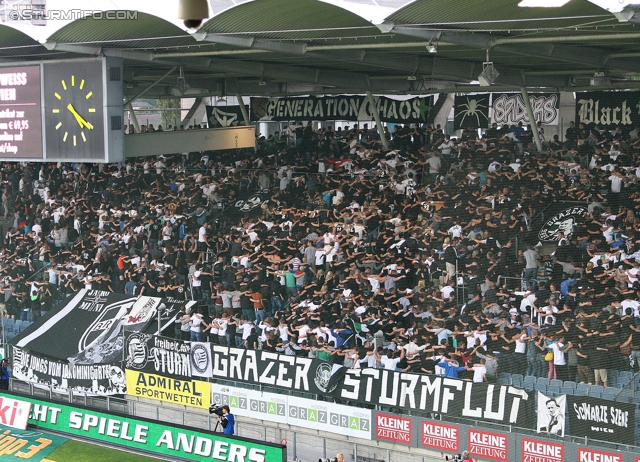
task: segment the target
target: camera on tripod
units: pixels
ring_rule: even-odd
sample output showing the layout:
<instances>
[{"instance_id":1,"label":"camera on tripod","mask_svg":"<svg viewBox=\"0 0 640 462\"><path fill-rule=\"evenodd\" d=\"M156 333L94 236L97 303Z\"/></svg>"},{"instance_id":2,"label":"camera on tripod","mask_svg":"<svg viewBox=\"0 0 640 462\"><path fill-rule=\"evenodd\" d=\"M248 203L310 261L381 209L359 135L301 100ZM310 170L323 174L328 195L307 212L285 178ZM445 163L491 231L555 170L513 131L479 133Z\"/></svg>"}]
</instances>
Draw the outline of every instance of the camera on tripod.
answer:
<instances>
[{"instance_id":1,"label":"camera on tripod","mask_svg":"<svg viewBox=\"0 0 640 462\"><path fill-rule=\"evenodd\" d=\"M320 458L318 462L337 462L337 458Z\"/></svg>"},{"instance_id":2,"label":"camera on tripod","mask_svg":"<svg viewBox=\"0 0 640 462\"><path fill-rule=\"evenodd\" d=\"M462 461L462 458L461 454L456 454L452 455L449 455L445 456L445 460L450 461Z\"/></svg>"},{"instance_id":3,"label":"camera on tripod","mask_svg":"<svg viewBox=\"0 0 640 462\"><path fill-rule=\"evenodd\" d=\"M217 404L211 404L209 408L209 412L210 414L214 414L220 417L222 417L224 414L221 406Z\"/></svg>"}]
</instances>

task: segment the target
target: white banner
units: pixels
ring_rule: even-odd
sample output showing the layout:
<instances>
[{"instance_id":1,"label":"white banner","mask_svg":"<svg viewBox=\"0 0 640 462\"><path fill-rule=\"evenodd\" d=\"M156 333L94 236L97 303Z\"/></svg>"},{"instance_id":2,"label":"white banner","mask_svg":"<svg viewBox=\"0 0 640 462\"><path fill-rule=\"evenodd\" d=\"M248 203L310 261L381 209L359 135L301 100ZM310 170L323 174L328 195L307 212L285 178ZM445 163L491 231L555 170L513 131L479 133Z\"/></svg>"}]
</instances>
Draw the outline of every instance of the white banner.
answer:
<instances>
[{"instance_id":1,"label":"white banner","mask_svg":"<svg viewBox=\"0 0 640 462\"><path fill-rule=\"evenodd\" d=\"M228 405L235 416L241 416L281 423L364 439L371 440L371 431L372 415L370 410L341 405L333 403L240 388L223 386L212 384L211 404Z\"/></svg>"},{"instance_id":2,"label":"white banner","mask_svg":"<svg viewBox=\"0 0 640 462\"><path fill-rule=\"evenodd\" d=\"M564 436L565 430L566 395L562 395L554 398L549 397L538 391L537 410L537 432L551 435Z\"/></svg>"},{"instance_id":3,"label":"white banner","mask_svg":"<svg viewBox=\"0 0 640 462\"><path fill-rule=\"evenodd\" d=\"M29 402L17 400L4 396L0 396L0 424L14 428L25 430L27 429L28 421L31 410L31 403Z\"/></svg>"},{"instance_id":4,"label":"white banner","mask_svg":"<svg viewBox=\"0 0 640 462\"><path fill-rule=\"evenodd\" d=\"M191 342L191 350L190 354L191 368L191 372L192 376L209 378L212 377L212 367L211 348L209 343L199 342Z\"/></svg>"}]
</instances>

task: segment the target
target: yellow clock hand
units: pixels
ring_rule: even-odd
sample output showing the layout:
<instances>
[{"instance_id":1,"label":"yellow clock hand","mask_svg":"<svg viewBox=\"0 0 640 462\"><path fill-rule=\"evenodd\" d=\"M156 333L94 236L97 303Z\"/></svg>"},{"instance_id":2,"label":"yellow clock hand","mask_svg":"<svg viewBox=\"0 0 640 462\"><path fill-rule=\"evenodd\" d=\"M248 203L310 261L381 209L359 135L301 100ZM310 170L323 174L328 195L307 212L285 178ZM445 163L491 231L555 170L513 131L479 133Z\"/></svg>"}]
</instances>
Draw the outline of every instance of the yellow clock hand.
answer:
<instances>
[{"instance_id":1,"label":"yellow clock hand","mask_svg":"<svg viewBox=\"0 0 640 462\"><path fill-rule=\"evenodd\" d=\"M90 130L93 129L93 126L81 117L73 107L71 103L69 103L67 107L67 108L74 116L81 128L85 128L85 127Z\"/></svg>"},{"instance_id":2,"label":"yellow clock hand","mask_svg":"<svg viewBox=\"0 0 640 462\"><path fill-rule=\"evenodd\" d=\"M78 123L80 127L80 128L84 128L84 124L83 126L84 121L83 120L72 105L70 102L67 107L67 109L71 112Z\"/></svg>"}]
</instances>

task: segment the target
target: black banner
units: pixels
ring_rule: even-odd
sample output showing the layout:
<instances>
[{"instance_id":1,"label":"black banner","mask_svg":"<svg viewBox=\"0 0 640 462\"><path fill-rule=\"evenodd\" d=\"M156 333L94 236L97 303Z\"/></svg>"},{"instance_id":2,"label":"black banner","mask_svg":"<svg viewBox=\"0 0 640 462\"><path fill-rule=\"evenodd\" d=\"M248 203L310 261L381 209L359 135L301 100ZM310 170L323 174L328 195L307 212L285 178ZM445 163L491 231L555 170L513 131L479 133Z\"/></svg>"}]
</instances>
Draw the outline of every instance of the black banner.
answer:
<instances>
[{"instance_id":1,"label":"black banner","mask_svg":"<svg viewBox=\"0 0 640 462\"><path fill-rule=\"evenodd\" d=\"M31 383L37 388L50 389L54 392L90 395L109 395L126 393L126 383L125 376L120 363L108 364L73 364L64 359L58 359L47 357L41 354L29 352L13 345L13 369L12 376L16 379Z\"/></svg>"},{"instance_id":2,"label":"black banner","mask_svg":"<svg viewBox=\"0 0 640 462\"><path fill-rule=\"evenodd\" d=\"M192 347L190 342L166 337L161 337L140 333L126 334L125 343L125 368L134 370L161 375L161 376L179 379L192 378L191 354Z\"/></svg>"},{"instance_id":3,"label":"black banner","mask_svg":"<svg viewBox=\"0 0 640 462\"><path fill-rule=\"evenodd\" d=\"M330 363L306 357L291 356L260 350L249 350L213 345L212 374L214 378L233 380L291 390L316 394L327 394L332 368Z\"/></svg>"},{"instance_id":4,"label":"black banner","mask_svg":"<svg viewBox=\"0 0 640 462\"><path fill-rule=\"evenodd\" d=\"M604 441L616 442L624 444L634 444L635 412L635 405L596 398L567 395L569 422L569 434L582 437Z\"/></svg>"},{"instance_id":5,"label":"black banner","mask_svg":"<svg viewBox=\"0 0 640 462\"><path fill-rule=\"evenodd\" d=\"M577 225L583 222L588 213L588 207L585 205L571 205L559 203L544 213L551 217L543 223L538 231L538 237L540 241L549 242L559 241L558 233L563 232L566 238L570 238Z\"/></svg>"},{"instance_id":6,"label":"black banner","mask_svg":"<svg viewBox=\"0 0 640 462\"><path fill-rule=\"evenodd\" d=\"M27 330L15 337L12 344L31 353L38 353L44 356L68 361L75 364L106 364L121 359L122 341L120 334L123 325L129 322L129 314L137 298L121 294L95 290L82 290L66 304L52 310Z\"/></svg>"},{"instance_id":7,"label":"black banner","mask_svg":"<svg viewBox=\"0 0 640 462\"><path fill-rule=\"evenodd\" d=\"M459 96L455 98L454 119L454 130L468 128L475 129L480 127L485 128L489 126L489 93L482 94Z\"/></svg>"},{"instance_id":8,"label":"black banner","mask_svg":"<svg viewBox=\"0 0 640 462\"><path fill-rule=\"evenodd\" d=\"M243 124L243 116L239 105L225 106L209 106L205 106L209 128L216 128L236 126Z\"/></svg>"},{"instance_id":9,"label":"black banner","mask_svg":"<svg viewBox=\"0 0 640 462\"><path fill-rule=\"evenodd\" d=\"M334 120L357 121L374 121L374 109L365 96L351 95L342 95L333 97L317 97L313 96L285 98L251 98L251 121L317 121ZM385 97L374 97L381 121L386 122L407 124L412 123L423 123L427 121L428 115L433 105L433 97L429 96L402 100L396 100Z\"/></svg>"},{"instance_id":10,"label":"black banner","mask_svg":"<svg viewBox=\"0 0 640 462\"><path fill-rule=\"evenodd\" d=\"M492 122L500 124L517 125L520 121L525 125L530 123L523 97L520 93L492 93ZM528 95L535 121L548 125L557 125L559 122L559 103L560 95L557 93L537 93Z\"/></svg>"},{"instance_id":11,"label":"black banner","mask_svg":"<svg viewBox=\"0 0 640 462\"><path fill-rule=\"evenodd\" d=\"M328 393L333 397L374 405L379 405L444 414L453 417L480 419L490 422L498 422L506 425L513 424L523 427L528 427L535 399L524 390L508 386L472 382L432 375L406 373L380 369L349 369L341 367L332 375Z\"/></svg>"},{"instance_id":12,"label":"black banner","mask_svg":"<svg viewBox=\"0 0 640 462\"><path fill-rule=\"evenodd\" d=\"M595 92L582 92L576 93L576 108L575 119L576 125L582 123L590 129L597 125L600 128L613 128L620 125L623 129L629 130L633 127L640 125L640 92L634 91L622 91L618 92L604 91L599 91Z\"/></svg>"},{"instance_id":13,"label":"black banner","mask_svg":"<svg viewBox=\"0 0 640 462\"><path fill-rule=\"evenodd\" d=\"M262 205L268 202L271 196L270 191L245 191L238 194L238 198L226 212L227 214L238 217L256 217L260 215L262 211Z\"/></svg>"}]
</instances>

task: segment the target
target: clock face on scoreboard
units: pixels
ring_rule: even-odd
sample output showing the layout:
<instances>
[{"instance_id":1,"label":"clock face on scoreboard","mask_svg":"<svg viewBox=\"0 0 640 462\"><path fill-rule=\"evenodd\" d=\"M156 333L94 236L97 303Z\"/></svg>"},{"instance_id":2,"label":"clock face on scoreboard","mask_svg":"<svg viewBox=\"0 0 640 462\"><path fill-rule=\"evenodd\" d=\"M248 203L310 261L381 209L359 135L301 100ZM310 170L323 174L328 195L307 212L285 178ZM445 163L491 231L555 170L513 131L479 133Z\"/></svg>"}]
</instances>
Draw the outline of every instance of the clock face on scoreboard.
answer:
<instances>
[{"instance_id":1,"label":"clock face on scoreboard","mask_svg":"<svg viewBox=\"0 0 640 462\"><path fill-rule=\"evenodd\" d=\"M45 103L44 116L46 131L46 158L55 158L84 161L98 161L105 158L104 114L103 109L103 74L101 61L47 63L44 67L44 99Z\"/></svg>"}]
</instances>

